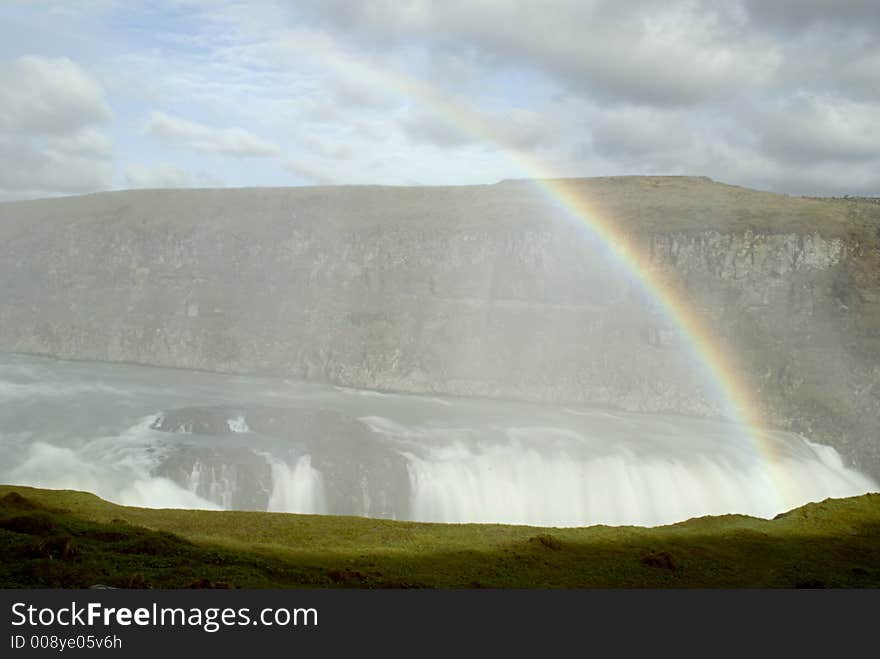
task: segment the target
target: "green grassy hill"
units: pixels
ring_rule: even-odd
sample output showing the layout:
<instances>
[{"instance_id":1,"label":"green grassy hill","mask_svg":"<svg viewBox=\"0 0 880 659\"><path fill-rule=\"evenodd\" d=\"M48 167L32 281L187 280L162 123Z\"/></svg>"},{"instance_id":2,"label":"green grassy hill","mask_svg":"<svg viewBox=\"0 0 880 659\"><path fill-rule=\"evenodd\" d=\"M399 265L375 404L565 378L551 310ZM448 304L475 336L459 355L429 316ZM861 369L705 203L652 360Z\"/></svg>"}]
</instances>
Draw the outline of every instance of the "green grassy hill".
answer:
<instances>
[{"instance_id":1,"label":"green grassy hill","mask_svg":"<svg viewBox=\"0 0 880 659\"><path fill-rule=\"evenodd\" d=\"M88 493L36 489L20 486L0 486L0 587L52 587L83 588L98 584L140 588L228 587L237 588L357 587L362 588L424 587L429 588L503 587L507 588L610 587L880 587L880 493L810 504L768 521L739 515L701 518L659 528L593 526L588 528L556 529L499 525L409 523L358 518L269 513L139 509L114 505Z\"/></svg>"}]
</instances>

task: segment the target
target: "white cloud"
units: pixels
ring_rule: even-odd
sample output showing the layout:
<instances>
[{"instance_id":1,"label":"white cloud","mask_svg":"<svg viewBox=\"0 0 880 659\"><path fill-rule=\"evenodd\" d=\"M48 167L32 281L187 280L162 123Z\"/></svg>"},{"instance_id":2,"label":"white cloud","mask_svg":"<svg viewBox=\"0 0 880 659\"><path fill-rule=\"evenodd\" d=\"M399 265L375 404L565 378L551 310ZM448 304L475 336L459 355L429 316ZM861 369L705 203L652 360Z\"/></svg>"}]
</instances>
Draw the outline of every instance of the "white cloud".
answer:
<instances>
[{"instance_id":1,"label":"white cloud","mask_svg":"<svg viewBox=\"0 0 880 659\"><path fill-rule=\"evenodd\" d=\"M592 140L596 152L605 157L631 159L655 155L659 153L679 152L691 145L693 138L679 113L638 106L627 106L597 112L591 124Z\"/></svg>"},{"instance_id":2,"label":"white cloud","mask_svg":"<svg viewBox=\"0 0 880 659\"><path fill-rule=\"evenodd\" d=\"M332 93L335 103L349 109L358 110L371 109L386 110L395 106L399 101L386 93L382 89L378 89L366 83L350 78L338 78L333 84Z\"/></svg>"},{"instance_id":3,"label":"white cloud","mask_svg":"<svg viewBox=\"0 0 880 659\"><path fill-rule=\"evenodd\" d=\"M113 141L104 133L93 127L86 127L73 134L55 137L48 142L49 148L61 153L99 159L112 158L114 151Z\"/></svg>"},{"instance_id":4,"label":"white cloud","mask_svg":"<svg viewBox=\"0 0 880 659\"><path fill-rule=\"evenodd\" d=\"M203 154L225 156L237 158L267 157L280 155L281 149L275 144L259 137L250 131L240 128L232 128L218 129L183 119L161 112L152 112L147 125L147 132L167 145L192 150Z\"/></svg>"},{"instance_id":5,"label":"white cloud","mask_svg":"<svg viewBox=\"0 0 880 659\"><path fill-rule=\"evenodd\" d=\"M850 192L876 186L880 89L876 82L880 53L875 28L880 4L857 0L732 0L555 0L549 3L472 0L372 0L228 1L165 0L148 6L117 2L53 5L68 12L66 21L48 21L51 9L16 12L6 35L7 52L51 41L51 52L70 54L65 58L28 55L0 63L0 196L14 196L24 186L51 194L100 189L112 182L140 186L200 185L211 178L197 172L216 169L233 185L323 182L352 183L475 183L533 175L536 170L574 176L638 173L691 173L783 192Z\"/></svg>"},{"instance_id":6,"label":"white cloud","mask_svg":"<svg viewBox=\"0 0 880 659\"><path fill-rule=\"evenodd\" d=\"M877 196L880 185L880 160L861 162L813 161L809 160L786 162L758 151L743 143L721 142L704 149L702 155L695 158L695 162L701 162L699 172L718 180L760 189L799 195L847 195Z\"/></svg>"},{"instance_id":7,"label":"white cloud","mask_svg":"<svg viewBox=\"0 0 880 659\"><path fill-rule=\"evenodd\" d=\"M175 163L162 162L151 165L134 164L127 167L124 172L125 185L129 188L146 188L150 189L173 188L202 187L223 187L226 183L220 178L201 172L194 175L187 169Z\"/></svg>"},{"instance_id":8,"label":"white cloud","mask_svg":"<svg viewBox=\"0 0 880 659\"><path fill-rule=\"evenodd\" d=\"M880 19L880 4L873 0L745 0L744 4L754 21L760 25L787 31L801 31L820 25L855 27L868 32L875 31L877 23Z\"/></svg>"},{"instance_id":9,"label":"white cloud","mask_svg":"<svg viewBox=\"0 0 880 659\"><path fill-rule=\"evenodd\" d=\"M403 131L411 140L441 147L455 147L473 144L485 139L484 133L491 135L493 142L490 146L507 150L513 149L525 151L530 151L554 140L558 133L559 125L554 126L551 118L530 110L513 108L497 114L471 112L464 114L464 120L461 124L454 111L443 114L430 110L411 113L402 122Z\"/></svg>"},{"instance_id":10,"label":"white cloud","mask_svg":"<svg viewBox=\"0 0 880 659\"><path fill-rule=\"evenodd\" d=\"M28 198L88 192L108 187L112 179L112 165L104 160L48 148L25 139L0 135L0 199Z\"/></svg>"},{"instance_id":11,"label":"white cloud","mask_svg":"<svg viewBox=\"0 0 880 659\"><path fill-rule=\"evenodd\" d=\"M284 163L283 167L301 183L317 185L333 185L339 183L330 172L302 162L289 161Z\"/></svg>"},{"instance_id":12,"label":"white cloud","mask_svg":"<svg viewBox=\"0 0 880 659\"><path fill-rule=\"evenodd\" d=\"M754 128L758 135L761 148L768 154L785 162L863 161L880 159L880 104L855 101L844 98L800 94L794 97L778 102L773 110L759 112L754 119Z\"/></svg>"},{"instance_id":13,"label":"white cloud","mask_svg":"<svg viewBox=\"0 0 880 659\"><path fill-rule=\"evenodd\" d=\"M153 166L139 165L132 165L126 168L124 174L126 188L179 188L192 186L192 176L184 167L171 163L161 163Z\"/></svg>"},{"instance_id":14,"label":"white cloud","mask_svg":"<svg viewBox=\"0 0 880 659\"><path fill-rule=\"evenodd\" d=\"M489 120L496 124L496 130L502 143L509 145L520 150L529 151L558 139L562 126L556 124L553 116L543 115L535 111L518 108L512 108Z\"/></svg>"},{"instance_id":15,"label":"white cloud","mask_svg":"<svg viewBox=\"0 0 880 659\"><path fill-rule=\"evenodd\" d=\"M80 67L68 58L50 58L31 56L23 56L9 62L0 63L0 131L11 133L15 132L44 135L65 135L89 125L108 121L112 115L101 86Z\"/></svg>"},{"instance_id":16,"label":"white cloud","mask_svg":"<svg viewBox=\"0 0 880 659\"><path fill-rule=\"evenodd\" d=\"M0 61L0 199L10 199L87 192L107 187L112 179L112 165L109 160L113 152L113 141L97 127L109 121L112 114L101 85L81 67L68 58L47 58L28 55L9 61Z\"/></svg>"},{"instance_id":17,"label":"white cloud","mask_svg":"<svg viewBox=\"0 0 880 659\"><path fill-rule=\"evenodd\" d=\"M320 23L376 49L419 39L435 49L451 48L480 53L483 66L538 69L569 86L606 99L669 106L683 106L736 95L766 79L778 65L778 55L766 37L742 30L747 17L732 4L645 0L623 3L612 0L562 0L552 3L523 2L513 6L506 0L449 0L438 4L429 0L412 0L405 5L379 0L351 3L341 0L322 0L305 4Z\"/></svg>"},{"instance_id":18,"label":"white cloud","mask_svg":"<svg viewBox=\"0 0 880 659\"><path fill-rule=\"evenodd\" d=\"M457 147L475 142L476 137L464 131L445 118L434 112L428 111L426 112L417 112L410 115L403 121L402 126L406 134L415 141L442 147Z\"/></svg>"},{"instance_id":19,"label":"white cloud","mask_svg":"<svg viewBox=\"0 0 880 659\"><path fill-rule=\"evenodd\" d=\"M304 134L298 141L308 154L330 160L348 160L354 157L357 153L347 143L341 140L337 140L323 139L315 135L309 134Z\"/></svg>"}]
</instances>

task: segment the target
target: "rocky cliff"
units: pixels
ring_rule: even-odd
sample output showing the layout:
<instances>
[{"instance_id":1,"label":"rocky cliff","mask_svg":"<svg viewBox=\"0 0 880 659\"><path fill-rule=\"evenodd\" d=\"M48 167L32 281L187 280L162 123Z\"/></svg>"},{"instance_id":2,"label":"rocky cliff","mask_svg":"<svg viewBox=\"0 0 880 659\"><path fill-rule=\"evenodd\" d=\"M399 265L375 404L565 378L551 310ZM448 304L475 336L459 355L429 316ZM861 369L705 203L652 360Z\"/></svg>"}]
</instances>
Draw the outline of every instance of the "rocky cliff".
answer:
<instances>
[{"instance_id":1,"label":"rocky cliff","mask_svg":"<svg viewBox=\"0 0 880 659\"><path fill-rule=\"evenodd\" d=\"M705 415L720 414L719 400L684 338L645 290L584 225L574 221L532 183L512 181L490 186L439 188L331 187L321 188L133 191L0 204L0 350L223 371L275 374L365 388L497 397ZM573 181L570 186L651 256L651 266L674 280L742 366L769 422L835 446L857 467L880 476L880 205L869 200L823 200L785 197L688 177L624 177Z\"/></svg>"}]
</instances>

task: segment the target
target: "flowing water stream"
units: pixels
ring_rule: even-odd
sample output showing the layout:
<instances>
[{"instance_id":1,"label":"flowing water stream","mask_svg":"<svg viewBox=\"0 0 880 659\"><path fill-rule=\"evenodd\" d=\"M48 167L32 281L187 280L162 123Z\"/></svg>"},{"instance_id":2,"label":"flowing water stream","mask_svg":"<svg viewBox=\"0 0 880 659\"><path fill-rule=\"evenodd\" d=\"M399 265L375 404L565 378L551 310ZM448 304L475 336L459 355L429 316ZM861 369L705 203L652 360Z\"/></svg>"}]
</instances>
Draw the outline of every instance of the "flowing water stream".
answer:
<instances>
[{"instance_id":1,"label":"flowing water stream","mask_svg":"<svg viewBox=\"0 0 880 659\"><path fill-rule=\"evenodd\" d=\"M879 489L869 478L845 466L835 450L787 432L769 433L776 461L771 470L742 427L720 420L460 398L389 394L271 378L236 376L118 364L75 362L0 353L0 482L90 491L112 501L134 506L259 510L356 515L438 522L496 522L556 526L603 524L659 525L707 514L740 513L768 517L809 501L860 494Z\"/></svg>"}]
</instances>

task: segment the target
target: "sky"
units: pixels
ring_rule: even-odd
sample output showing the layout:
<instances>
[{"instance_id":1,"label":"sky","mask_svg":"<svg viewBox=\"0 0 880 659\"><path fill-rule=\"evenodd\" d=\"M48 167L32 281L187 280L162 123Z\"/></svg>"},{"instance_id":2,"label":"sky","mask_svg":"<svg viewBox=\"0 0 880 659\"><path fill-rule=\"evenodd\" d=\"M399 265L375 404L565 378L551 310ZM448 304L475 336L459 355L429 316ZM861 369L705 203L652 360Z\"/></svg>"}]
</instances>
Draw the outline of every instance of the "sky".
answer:
<instances>
[{"instance_id":1,"label":"sky","mask_svg":"<svg viewBox=\"0 0 880 659\"><path fill-rule=\"evenodd\" d=\"M0 0L0 201L133 188L275 186L343 184L424 185L489 184L509 178L605 176L635 174L707 176L726 183L789 194L880 196L880 3L875 0L281 0L38 1Z\"/></svg>"}]
</instances>

